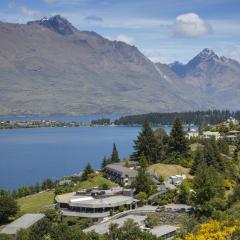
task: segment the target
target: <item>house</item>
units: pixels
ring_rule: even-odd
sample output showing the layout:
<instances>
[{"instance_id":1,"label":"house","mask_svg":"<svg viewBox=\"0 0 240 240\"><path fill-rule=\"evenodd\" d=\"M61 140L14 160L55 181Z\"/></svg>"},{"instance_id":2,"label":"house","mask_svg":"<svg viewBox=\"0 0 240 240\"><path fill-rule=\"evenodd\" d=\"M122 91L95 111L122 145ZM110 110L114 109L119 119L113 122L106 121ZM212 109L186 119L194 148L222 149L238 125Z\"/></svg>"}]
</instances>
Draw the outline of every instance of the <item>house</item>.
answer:
<instances>
[{"instance_id":1,"label":"house","mask_svg":"<svg viewBox=\"0 0 240 240\"><path fill-rule=\"evenodd\" d=\"M108 164L105 168L104 173L106 178L110 179L110 180L122 185L130 185L136 177L137 176L137 172L135 169L126 167L122 164L124 163L111 163L113 164Z\"/></svg>"},{"instance_id":2,"label":"house","mask_svg":"<svg viewBox=\"0 0 240 240\"><path fill-rule=\"evenodd\" d=\"M79 194L74 192L60 195L56 196L55 200L57 203L56 207L61 210L62 214L66 216L74 216L79 217L96 219L97 220L102 219L111 215L111 212L117 211L120 207L124 207L127 209L133 209L137 207L139 200L135 199L131 196L129 196L129 191L125 191L121 187L117 190L103 190L99 191L93 190L89 193L89 192Z\"/></svg>"},{"instance_id":3,"label":"house","mask_svg":"<svg viewBox=\"0 0 240 240\"><path fill-rule=\"evenodd\" d=\"M223 123L226 125L233 124L234 125L238 125L239 123L240 122L236 119L232 117L230 117L230 118L226 120L227 121Z\"/></svg>"},{"instance_id":4,"label":"house","mask_svg":"<svg viewBox=\"0 0 240 240\"><path fill-rule=\"evenodd\" d=\"M225 134L225 138L227 142L228 141L229 143L233 143L238 139L236 138L240 137L240 131L236 130L232 130L228 132Z\"/></svg>"},{"instance_id":5,"label":"house","mask_svg":"<svg viewBox=\"0 0 240 240\"><path fill-rule=\"evenodd\" d=\"M157 226L151 229L150 230L149 232L158 237L161 237L161 239L173 239L175 237L177 229L179 228L174 226L168 225L159 225L161 226Z\"/></svg>"},{"instance_id":6,"label":"house","mask_svg":"<svg viewBox=\"0 0 240 240\"><path fill-rule=\"evenodd\" d=\"M39 214L26 214L16 220L5 226L1 232L1 233L15 235L19 229L26 229L30 227L34 224L36 223L45 217L45 215L43 214L37 213Z\"/></svg>"},{"instance_id":7,"label":"house","mask_svg":"<svg viewBox=\"0 0 240 240\"><path fill-rule=\"evenodd\" d=\"M186 136L186 138L190 139L194 137L198 137L199 136L199 132L197 131L198 130L192 129L191 130L187 132L185 136Z\"/></svg>"},{"instance_id":8,"label":"house","mask_svg":"<svg viewBox=\"0 0 240 240\"><path fill-rule=\"evenodd\" d=\"M184 179L186 179L186 175L183 174L181 175L170 176L167 181L168 184L176 185L177 186L181 184Z\"/></svg>"},{"instance_id":9,"label":"house","mask_svg":"<svg viewBox=\"0 0 240 240\"><path fill-rule=\"evenodd\" d=\"M229 135L233 135L237 137L240 137L240 131L236 130L232 130L228 132Z\"/></svg>"},{"instance_id":10,"label":"house","mask_svg":"<svg viewBox=\"0 0 240 240\"><path fill-rule=\"evenodd\" d=\"M69 185L73 182L69 179L64 179L62 180L61 180L58 182L59 186Z\"/></svg>"},{"instance_id":11,"label":"house","mask_svg":"<svg viewBox=\"0 0 240 240\"><path fill-rule=\"evenodd\" d=\"M217 141L221 136L219 132L205 131L202 133L203 138L208 139L212 137L214 137Z\"/></svg>"}]
</instances>

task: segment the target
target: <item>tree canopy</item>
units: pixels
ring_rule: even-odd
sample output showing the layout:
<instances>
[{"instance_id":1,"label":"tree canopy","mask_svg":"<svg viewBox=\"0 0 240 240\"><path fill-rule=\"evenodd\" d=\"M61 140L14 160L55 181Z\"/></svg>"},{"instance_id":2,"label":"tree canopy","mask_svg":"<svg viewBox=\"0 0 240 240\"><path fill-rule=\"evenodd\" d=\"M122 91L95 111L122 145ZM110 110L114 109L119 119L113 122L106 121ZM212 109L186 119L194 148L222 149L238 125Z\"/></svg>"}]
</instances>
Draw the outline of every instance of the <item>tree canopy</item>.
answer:
<instances>
[{"instance_id":1,"label":"tree canopy","mask_svg":"<svg viewBox=\"0 0 240 240\"><path fill-rule=\"evenodd\" d=\"M156 163L158 158L157 149L157 143L154 133L149 124L148 121L145 121L143 125L142 129L137 138L138 139L134 141L134 144L133 149L134 147L134 152L131 158L138 161L140 160L140 156L143 155L145 156L148 163L148 164L152 163Z\"/></svg>"}]
</instances>

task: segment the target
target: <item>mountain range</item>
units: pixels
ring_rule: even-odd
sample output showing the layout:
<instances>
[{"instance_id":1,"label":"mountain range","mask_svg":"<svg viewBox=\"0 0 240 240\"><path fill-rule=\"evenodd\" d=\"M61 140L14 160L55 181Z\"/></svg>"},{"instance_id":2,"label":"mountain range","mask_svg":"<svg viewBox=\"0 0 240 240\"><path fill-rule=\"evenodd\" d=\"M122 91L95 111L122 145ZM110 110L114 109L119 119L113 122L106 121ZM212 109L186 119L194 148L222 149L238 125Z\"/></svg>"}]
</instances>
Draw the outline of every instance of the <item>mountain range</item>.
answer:
<instances>
[{"instance_id":1,"label":"mountain range","mask_svg":"<svg viewBox=\"0 0 240 240\"><path fill-rule=\"evenodd\" d=\"M240 107L240 65L237 61L218 56L211 50L205 49L185 65L178 62L170 64L154 63L146 57L135 47L119 41L111 41L94 32L80 31L64 18L59 15L49 18L45 18L25 24L17 24L0 22L0 115L21 114L41 114L45 115L52 114L78 115L83 114L126 114L152 112L166 112L218 108L236 109Z\"/></svg>"}]
</instances>

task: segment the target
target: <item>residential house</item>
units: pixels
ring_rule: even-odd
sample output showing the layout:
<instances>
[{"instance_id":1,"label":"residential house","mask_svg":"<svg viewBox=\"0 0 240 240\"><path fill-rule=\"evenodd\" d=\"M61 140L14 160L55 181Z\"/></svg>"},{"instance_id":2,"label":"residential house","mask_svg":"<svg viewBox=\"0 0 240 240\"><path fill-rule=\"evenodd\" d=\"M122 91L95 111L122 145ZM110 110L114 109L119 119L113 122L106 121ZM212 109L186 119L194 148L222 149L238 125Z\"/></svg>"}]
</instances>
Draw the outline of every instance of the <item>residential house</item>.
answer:
<instances>
[{"instance_id":1,"label":"residential house","mask_svg":"<svg viewBox=\"0 0 240 240\"><path fill-rule=\"evenodd\" d=\"M203 138L208 139L214 137L217 141L221 136L219 132L205 131L202 133Z\"/></svg>"},{"instance_id":2,"label":"residential house","mask_svg":"<svg viewBox=\"0 0 240 240\"><path fill-rule=\"evenodd\" d=\"M192 129L191 130L187 132L185 136L186 136L186 138L190 139L194 137L198 137L199 136L199 132L197 131L198 130Z\"/></svg>"},{"instance_id":3,"label":"residential house","mask_svg":"<svg viewBox=\"0 0 240 240\"><path fill-rule=\"evenodd\" d=\"M137 172L135 169L127 167L125 167L123 163L113 163L107 165L104 170L104 175L105 173L106 178L110 179L110 180L122 185L130 185L136 177L137 176Z\"/></svg>"},{"instance_id":4,"label":"residential house","mask_svg":"<svg viewBox=\"0 0 240 240\"><path fill-rule=\"evenodd\" d=\"M183 174L181 175L170 176L167 181L168 184L177 185L175 186L181 185L182 182L185 178L186 180L186 175Z\"/></svg>"}]
</instances>

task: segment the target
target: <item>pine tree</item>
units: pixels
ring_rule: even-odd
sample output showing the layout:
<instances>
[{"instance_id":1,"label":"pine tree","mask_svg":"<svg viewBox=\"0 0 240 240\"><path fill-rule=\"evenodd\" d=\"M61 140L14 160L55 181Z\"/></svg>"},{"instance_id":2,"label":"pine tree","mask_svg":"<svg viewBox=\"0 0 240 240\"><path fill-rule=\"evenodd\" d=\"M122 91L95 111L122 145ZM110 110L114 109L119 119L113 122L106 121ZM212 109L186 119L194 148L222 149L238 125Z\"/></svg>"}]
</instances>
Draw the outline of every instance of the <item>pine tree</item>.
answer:
<instances>
[{"instance_id":1,"label":"pine tree","mask_svg":"<svg viewBox=\"0 0 240 240\"><path fill-rule=\"evenodd\" d=\"M89 174L94 173L94 171L91 166L90 163L88 163L85 168L81 176L81 180L83 181L88 179Z\"/></svg>"},{"instance_id":2,"label":"pine tree","mask_svg":"<svg viewBox=\"0 0 240 240\"><path fill-rule=\"evenodd\" d=\"M220 153L219 149L217 145L217 143L214 137L206 140L205 139L203 151L205 163L208 165L206 166L212 166L217 169L223 171L224 169L225 168L223 159Z\"/></svg>"},{"instance_id":3,"label":"pine tree","mask_svg":"<svg viewBox=\"0 0 240 240\"><path fill-rule=\"evenodd\" d=\"M196 150L194 158L194 160L193 164L191 168L191 174L195 174L198 169L198 167L205 163L204 158L203 149L200 147L199 146Z\"/></svg>"},{"instance_id":4,"label":"pine tree","mask_svg":"<svg viewBox=\"0 0 240 240\"><path fill-rule=\"evenodd\" d=\"M134 144L133 149L134 147L134 152L132 156L130 157L134 160L139 161L140 157L142 154L146 157L148 164L155 163L156 163L158 159L157 148L157 142L153 132L148 122L149 121L145 121L142 128L141 132L140 132L138 137L137 140L134 141Z\"/></svg>"},{"instance_id":5,"label":"pine tree","mask_svg":"<svg viewBox=\"0 0 240 240\"><path fill-rule=\"evenodd\" d=\"M163 128L160 128L156 130L155 129L154 134L155 138L157 142L157 150L158 162L164 162L165 158L166 160L166 155L168 147L168 142L169 138L167 134Z\"/></svg>"},{"instance_id":6,"label":"pine tree","mask_svg":"<svg viewBox=\"0 0 240 240\"><path fill-rule=\"evenodd\" d=\"M214 167L208 167L205 165L201 165L198 170L193 181L193 185L194 195L193 200L195 207L204 212L208 212L211 211L211 201L215 198L222 198L222 196L224 196L223 178Z\"/></svg>"},{"instance_id":7,"label":"pine tree","mask_svg":"<svg viewBox=\"0 0 240 240\"><path fill-rule=\"evenodd\" d=\"M154 184L152 180L149 175L148 176L146 172L147 166L147 161L146 157L142 154L139 159L140 164L140 168L138 169L138 173L132 185L132 187L136 189L136 193L143 192L144 192L148 195L150 195L152 193Z\"/></svg>"},{"instance_id":8,"label":"pine tree","mask_svg":"<svg viewBox=\"0 0 240 240\"><path fill-rule=\"evenodd\" d=\"M169 144L169 148L170 154L176 155L180 156L178 155L186 154L188 149L188 146L187 141L185 137L182 125L180 118L176 118L174 122L173 127L170 134Z\"/></svg>"},{"instance_id":9,"label":"pine tree","mask_svg":"<svg viewBox=\"0 0 240 240\"><path fill-rule=\"evenodd\" d=\"M238 137L235 144L235 148L233 154L233 160L236 162L238 162L238 154L240 150L240 137Z\"/></svg>"},{"instance_id":10,"label":"pine tree","mask_svg":"<svg viewBox=\"0 0 240 240\"><path fill-rule=\"evenodd\" d=\"M230 154L229 153L229 146L225 139L224 138L220 138L217 143L218 143L218 147L220 152L226 155Z\"/></svg>"},{"instance_id":11,"label":"pine tree","mask_svg":"<svg viewBox=\"0 0 240 240\"><path fill-rule=\"evenodd\" d=\"M236 162L238 162L238 150L236 147L233 152L233 154L232 159Z\"/></svg>"},{"instance_id":12,"label":"pine tree","mask_svg":"<svg viewBox=\"0 0 240 240\"><path fill-rule=\"evenodd\" d=\"M115 143L113 144L113 148L111 156L111 163L121 162L120 161L119 155L115 144Z\"/></svg>"}]
</instances>

